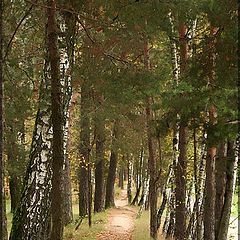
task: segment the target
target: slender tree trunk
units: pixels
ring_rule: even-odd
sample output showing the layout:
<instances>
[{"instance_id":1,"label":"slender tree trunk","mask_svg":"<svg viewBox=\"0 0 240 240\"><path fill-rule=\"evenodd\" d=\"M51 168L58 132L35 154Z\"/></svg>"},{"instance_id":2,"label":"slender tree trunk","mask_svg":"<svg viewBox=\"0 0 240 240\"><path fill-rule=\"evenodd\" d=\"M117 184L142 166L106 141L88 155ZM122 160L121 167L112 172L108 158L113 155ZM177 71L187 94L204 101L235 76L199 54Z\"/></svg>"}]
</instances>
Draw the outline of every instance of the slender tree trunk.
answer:
<instances>
[{"instance_id":1,"label":"slender tree trunk","mask_svg":"<svg viewBox=\"0 0 240 240\"><path fill-rule=\"evenodd\" d=\"M63 90L64 96L63 100L64 118L64 153L63 186L63 197L64 201L63 211L64 225L68 224L73 221L72 200L71 172L71 168L68 154L69 150L70 140L69 132L70 122L70 107L72 100L73 96L72 89L72 76L74 64L74 51L76 28L76 18L75 14L64 12L59 16L61 19L60 27L64 31L61 38L59 37L61 43L59 47L59 51L61 52L60 59L60 67L61 79L63 83ZM75 7L72 0L68 2L68 7Z\"/></svg>"},{"instance_id":2,"label":"slender tree trunk","mask_svg":"<svg viewBox=\"0 0 240 240\"><path fill-rule=\"evenodd\" d=\"M127 190L128 204L130 204L132 200L132 164L129 157L129 154L127 154L128 170L128 177Z\"/></svg>"},{"instance_id":3,"label":"slender tree trunk","mask_svg":"<svg viewBox=\"0 0 240 240\"><path fill-rule=\"evenodd\" d=\"M215 206L216 194L215 173L215 160L217 152L216 144L213 138L215 130L215 125L217 121L216 117L217 113L216 107L212 104L209 110L209 116L208 139L208 153L206 161L206 180L205 184L204 219L204 238L210 240L215 240ZM208 71L209 81L209 88L212 92L214 86L215 78L215 60L214 43L215 45L214 39L214 35L216 31L215 27L211 27L211 35L212 39L209 45L209 52L208 63L209 67Z\"/></svg>"},{"instance_id":4,"label":"slender tree trunk","mask_svg":"<svg viewBox=\"0 0 240 240\"><path fill-rule=\"evenodd\" d=\"M79 151L81 160L80 164L79 177L79 214L82 218L83 217L88 214L88 167L89 162L90 140L90 120L88 115L89 107L89 100L90 102L89 95L90 89L89 85L87 81L84 81L81 88L81 117L80 144Z\"/></svg>"},{"instance_id":5,"label":"slender tree trunk","mask_svg":"<svg viewBox=\"0 0 240 240\"><path fill-rule=\"evenodd\" d=\"M186 171L187 163L186 165L187 157L187 125L182 118L184 117L182 115L181 118L179 128L179 150L180 152L176 168L176 229L175 236L177 240L185 239L186 229ZM186 71L187 55L188 51L188 47L187 43L186 36L187 29L185 23L180 23L179 29L180 47L180 73L182 78Z\"/></svg>"},{"instance_id":6,"label":"slender tree trunk","mask_svg":"<svg viewBox=\"0 0 240 240\"><path fill-rule=\"evenodd\" d=\"M151 126L153 119L153 113L151 109L151 99L150 96L147 100L146 110L147 124L147 132L148 146L149 156L148 165L150 178L149 187L149 193L150 215L150 235L153 239L157 239L157 234L158 230L157 225L157 173L156 152L156 146L157 146L155 133L153 127ZM144 45L144 60L145 68L148 72L150 69L150 65L148 48L148 44L147 41Z\"/></svg>"},{"instance_id":7,"label":"slender tree trunk","mask_svg":"<svg viewBox=\"0 0 240 240\"><path fill-rule=\"evenodd\" d=\"M180 153L177 164L176 173L176 234L176 239L178 240L185 239L186 223L186 157L187 147L186 149L187 143L187 131L185 126L180 124L179 135L179 149Z\"/></svg>"},{"instance_id":8,"label":"slender tree trunk","mask_svg":"<svg viewBox=\"0 0 240 240\"><path fill-rule=\"evenodd\" d=\"M3 125L3 81L3 31L3 0L0 0L0 239L3 240L7 239L6 229L6 225L5 204L5 199L4 180L4 169L3 148L3 130L4 132Z\"/></svg>"},{"instance_id":9,"label":"slender tree trunk","mask_svg":"<svg viewBox=\"0 0 240 240\"><path fill-rule=\"evenodd\" d=\"M110 158L110 163L109 167L107 180L106 187L106 193L105 208L109 208L115 206L114 197L114 187L116 175L117 161L118 157L118 153L116 144L116 140L118 137L118 124L120 124L116 121L115 121L113 129L112 138L112 146Z\"/></svg>"},{"instance_id":10,"label":"slender tree trunk","mask_svg":"<svg viewBox=\"0 0 240 240\"><path fill-rule=\"evenodd\" d=\"M152 117L151 114L150 106L148 105L147 109L146 109L148 121L148 138L149 158L149 172L150 176L149 191L150 214L150 235L153 239L157 239L157 194L156 175L156 157L155 153L156 147L155 143L153 139L152 131L151 126L150 127Z\"/></svg>"},{"instance_id":11,"label":"slender tree trunk","mask_svg":"<svg viewBox=\"0 0 240 240\"><path fill-rule=\"evenodd\" d=\"M61 90L60 73L60 58L58 50L58 37L57 33L56 12L56 4L55 0L49 0L48 5L49 6L48 13L48 46L50 66L51 86L51 105L52 113L53 135L52 149L53 153L52 168L53 173L52 180L52 189L51 198L52 202L51 205L52 225L50 239L54 240L58 239L59 240L63 239L63 205L62 182L62 177L64 160L63 139L63 98Z\"/></svg>"},{"instance_id":12,"label":"slender tree trunk","mask_svg":"<svg viewBox=\"0 0 240 240\"><path fill-rule=\"evenodd\" d=\"M169 184L171 176L173 169L172 170L172 165L169 166L169 170L168 172L166 181L163 187L164 187L163 189L162 198L162 202L160 208L159 208L157 216L158 228L159 230L161 223L161 219L167 203L168 199L167 193L167 189L169 186Z\"/></svg>"},{"instance_id":13,"label":"slender tree trunk","mask_svg":"<svg viewBox=\"0 0 240 240\"><path fill-rule=\"evenodd\" d=\"M20 180L16 175L12 175L9 180L9 184L11 200L11 212L14 213L17 208L18 203L19 204L21 194L20 196L20 190L22 186L20 182Z\"/></svg>"},{"instance_id":14,"label":"slender tree trunk","mask_svg":"<svg viewBox=\"0 0 240 240\"><path fill-rule=\"evenodd\" d=\"M201 227L202 219L202 215L200 210L201 202L201 196L203 181L203 171L204 173L203 167L204 153L205 145L205 141L202 142L203 147L202 145L203 150L201 153L201 157L200 162L198 165L197 150L197 138L196 129L195 127L193 131L194 150L194 178L195 194L196 214L195 212L196 222L196 230L195 232L196 240L201 240L202 238L202 225Z\"/></svg>"},{"instance_id":15,"label":"slender tree trunk","mask_svg":"<svg viewBox=\"0 0 240 240\"><path fill-rule=\"evenodd\" d=\"M221 216L220 225L217 239L220 240L226 240L227 238L229 226L229 222L231 213L232 200L234 192L234 182L236 170L236 165L237 157L235 157L234 149L234 145L232 141L228 141L227 148L227 159L226 180L226 187L224 199L224 203Z\"/></svg>"},{"instance_id":16,"label":"slender tree trunk","mask_svg":"<svg viewBox=\"0 0 240 240\"><path fill-rule=\"evenodd\" d=\"M94 205L94 212L100 212L104 210L104 152L105 132L104 120L100 119L97 119L95 124L96 134L96 160L95 167L96 165L95 172L95 186Z\"/></svg>"},{"instance_id":17,"label":"slender tree trunk","mask_svg":"<svg viewBox=\"0 0 240 240\"><path fill-rule=\"evenodd\" d=\"M224 199L226 184L226 169L227 147L226 149L227 145L226 143L222 143L219 148L218 155L216 159L216 167L215 165L216 171L216 177L215 175L216 181L216 193L215 212L215 236L218 236L218 233L220 229L220 225L222 210L223 212Z\"/></svg>"},{"instance_id":18,"label":"slender tree trunk","mask_svg":"<svg viewBox=\"0 0 240 240\"><path fill-rule=\"evenodd\" d=\"M119 188L124 189L124 169L121 165L119 171L119 186L118 184Z\"/></svg>"}]
</instances>

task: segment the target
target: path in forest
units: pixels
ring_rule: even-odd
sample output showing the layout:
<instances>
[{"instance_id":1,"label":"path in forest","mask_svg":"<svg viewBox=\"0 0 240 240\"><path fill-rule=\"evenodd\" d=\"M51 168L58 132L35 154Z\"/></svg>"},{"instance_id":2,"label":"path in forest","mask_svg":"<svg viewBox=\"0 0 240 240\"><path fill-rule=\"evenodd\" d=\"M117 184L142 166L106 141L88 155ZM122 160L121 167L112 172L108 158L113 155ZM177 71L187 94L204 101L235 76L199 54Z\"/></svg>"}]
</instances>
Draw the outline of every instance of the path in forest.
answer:
<instances>
[{"instance_id":1,"label":"path in forest","mask_svg":"<svg viewBox=\"0 0 240 240\"><path fill-rule=\"evenodd\" d=\"M127 191L122 189L119 197L115 202L116 207L111 209L110 212L109 216L108 223L106 226L106 230L102 232L97 236L97 240L133 240L132 235L134 228L134 220L136 216L136 211L127 205Z\"/></svg>"}]
</instances>

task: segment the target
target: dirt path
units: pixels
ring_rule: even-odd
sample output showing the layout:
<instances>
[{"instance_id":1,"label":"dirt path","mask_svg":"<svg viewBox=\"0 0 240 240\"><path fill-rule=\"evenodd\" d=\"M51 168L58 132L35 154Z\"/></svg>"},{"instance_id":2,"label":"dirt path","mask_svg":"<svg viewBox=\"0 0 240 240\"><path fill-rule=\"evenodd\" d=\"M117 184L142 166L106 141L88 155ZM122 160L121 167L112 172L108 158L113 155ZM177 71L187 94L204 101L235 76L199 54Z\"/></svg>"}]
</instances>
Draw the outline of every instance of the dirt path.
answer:
<instances>
[{"instance_id":1,"label":"dirt path","mask_svg":"<svg viewBox=\"0 0 240 240\"><path fill-rule=\"evenodd\" d=\"M120 194L120 198L115 201L116 207L110 210L110 213L108 223L105 231L101 233L97 236L97 240L132 240L132 233L134 229L134 219L136 215L136 212L131 208L127 206L127 195L126 190L122 190Z\"/></svg>"}]
</instances>

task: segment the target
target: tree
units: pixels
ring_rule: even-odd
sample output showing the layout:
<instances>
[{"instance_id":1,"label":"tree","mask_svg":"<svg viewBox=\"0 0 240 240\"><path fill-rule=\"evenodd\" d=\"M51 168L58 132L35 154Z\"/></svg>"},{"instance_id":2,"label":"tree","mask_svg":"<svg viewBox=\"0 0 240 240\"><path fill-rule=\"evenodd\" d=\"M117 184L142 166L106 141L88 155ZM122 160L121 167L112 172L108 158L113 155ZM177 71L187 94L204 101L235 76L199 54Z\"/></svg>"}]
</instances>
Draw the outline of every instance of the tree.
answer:
<instances>
[{"instance_id":1,"label":"tree","mask_svg":"<svg viewBox=\"0 0 240 240\"><path fill-rule=\"evenodd\" d=\"M112 141L110 158L110 162L109 167L107 180L106 185L106 191L105 208L115 207L114 196L114 186L115 182L117 165L118 157L118 147L116 143L118 139L119 135L119 120L115 120L113 127L112 134Z\"/></svg>"},{"instance_id":2,"label":"tree","mask_svg":"<svg viewBox=\"0 0 240 240\"><path fill-rule=\"evenodd\" d=\"M103 114L103 110L101 106L102 105L103 97L98 97L97 95L97 101L98 103L96 107L97 107L97 115L95 120L96 148L96 152L95 173L95 183L94 204L94 212L100 212L104 210L104 195L105 197L104 190L104 165L105 167L104 160L104 149L105 135L105 120Z\"/></svg>"},{"instance_id":3,"label":"tree","mask_svg":"<svg viewBox=\"0 0 240 240\"><path fill-rule=\"evenodd\" d=\"M58 46L58 38L56 18L56 0L48 0L48 20L47 24L48 46L50 67L51 85L51 102L52 118L53 132L52 151L53 155L52 160L52 169L53 173L52 178L51 206L52 225L50 239L54 240L57 239L63 239L63 203L62 180L63 166L64 162L63 141L63 104L62 106L63 97L61 89L62 89L60 79L60 60Z\"/></svg>"},{"instance_id":4,"label":"tree","mask_svg":"<svg viewBox=\"0 0 240 240\"><path fill-rule=\"evenodd\" d=\"M3 75L3 0L1 0L0 3L0 238L3 240L7 239L6 230L6 226L5 205L5 199L4 180L4 168L3 147L3 130L4 132L3 125Z\"/></svg>"}]
</instances>

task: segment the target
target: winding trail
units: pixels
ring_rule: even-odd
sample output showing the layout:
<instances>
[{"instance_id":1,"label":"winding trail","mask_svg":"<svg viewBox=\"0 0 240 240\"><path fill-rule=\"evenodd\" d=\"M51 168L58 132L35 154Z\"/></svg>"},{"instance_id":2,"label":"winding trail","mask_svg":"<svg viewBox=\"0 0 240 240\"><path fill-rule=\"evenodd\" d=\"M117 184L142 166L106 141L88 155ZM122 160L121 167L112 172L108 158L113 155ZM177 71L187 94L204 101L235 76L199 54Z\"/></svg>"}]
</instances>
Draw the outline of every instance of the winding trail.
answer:
<instances>
[{"instance_id":1,"label":"winding trail","mask_svg":"<svg viewBox=\"0 0 240 240\"><path fill-rule=\"evenodd\" d=\"M122 189L120 195L119 199L115 200L115 203L116 207L111 209L110 212L108 223L106 226L106 230L102 232L97 236L97 240L132 240L132 233L134 229L134 220L136 216L136 211L127 205L127 191Z\"/></svg>"}]
</instances>

